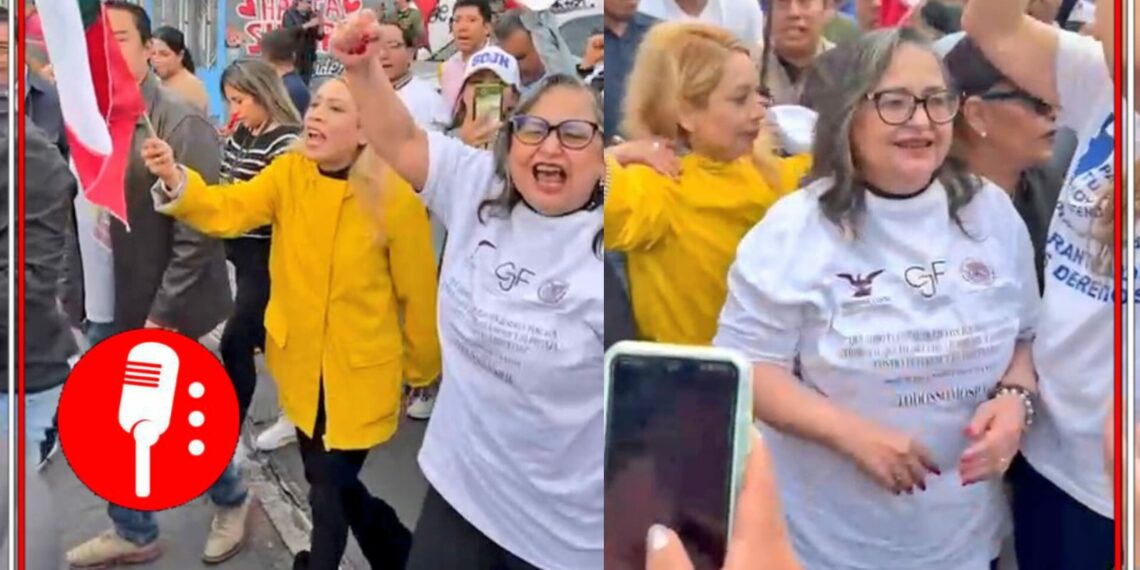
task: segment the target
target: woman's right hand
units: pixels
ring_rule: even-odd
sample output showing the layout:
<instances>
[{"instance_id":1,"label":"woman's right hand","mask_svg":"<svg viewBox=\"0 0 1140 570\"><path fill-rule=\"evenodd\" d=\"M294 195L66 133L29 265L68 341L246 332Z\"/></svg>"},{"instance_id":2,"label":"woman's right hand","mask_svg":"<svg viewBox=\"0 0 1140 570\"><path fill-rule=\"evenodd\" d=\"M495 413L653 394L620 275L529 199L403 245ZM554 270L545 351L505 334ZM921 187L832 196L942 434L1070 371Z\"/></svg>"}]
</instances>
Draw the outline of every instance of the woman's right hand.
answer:
<instances>
[{"instance_id":1,"label":"woman's right hand","mask_svg":"<svg viewBox=\"0 0 1140 570\"><path fill-rule=\"evenodd\" d=\"M906 433L869 422L861 422L844 430L844 439L841 446L846 455L851 458L862 471L880 486L896 494L913 494L916 488L921 491L927 490L925 480L929 474L941 475L941 471L934 461L931 452L919 441Z\"/></svg>"},{"instance_id":2,"label":"woman's right hand","mask_svg":"<svg viewBox=\"0 0 1140 570\"><path fill-rule=\"evenodd\" d=\"M495 138L502 125L494 116L488 116L487 117L465 121L459 130L459 136L462 141L469 146L477 148L488 148Z\"/></svg>"},{"instance_id":3,"label":"woman's right hand","mask_svg":"<svg viewBox=\"0 0 1140 570\"><path fill-rule=\"evenodd\" d=\"M180 183L180 173L175 162L172 150L168 143L157 137L150 137L142 145L141 155L149 171L161 180L168 189L174 189Z\"/></svg>"}]
</instances>

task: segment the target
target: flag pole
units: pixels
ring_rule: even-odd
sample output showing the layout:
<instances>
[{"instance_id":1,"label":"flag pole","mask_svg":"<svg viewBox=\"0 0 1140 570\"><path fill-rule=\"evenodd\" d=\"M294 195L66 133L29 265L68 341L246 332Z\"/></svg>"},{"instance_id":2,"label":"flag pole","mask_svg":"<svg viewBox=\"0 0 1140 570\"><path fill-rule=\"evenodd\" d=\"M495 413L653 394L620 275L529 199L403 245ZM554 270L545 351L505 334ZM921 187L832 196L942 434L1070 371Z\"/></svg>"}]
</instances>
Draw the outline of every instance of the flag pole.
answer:
<instances>
[{"instance_id":1,"label":"flag pole","mask_svg":"<svg viewBox=\"0 0 1140 570\"><path fill-rule=\"evenodd\" d=\"M150 118L148 113L144 112L142 116L149 131L150 137L158 138L157 132Z\"/></svg>"}]
</instances>

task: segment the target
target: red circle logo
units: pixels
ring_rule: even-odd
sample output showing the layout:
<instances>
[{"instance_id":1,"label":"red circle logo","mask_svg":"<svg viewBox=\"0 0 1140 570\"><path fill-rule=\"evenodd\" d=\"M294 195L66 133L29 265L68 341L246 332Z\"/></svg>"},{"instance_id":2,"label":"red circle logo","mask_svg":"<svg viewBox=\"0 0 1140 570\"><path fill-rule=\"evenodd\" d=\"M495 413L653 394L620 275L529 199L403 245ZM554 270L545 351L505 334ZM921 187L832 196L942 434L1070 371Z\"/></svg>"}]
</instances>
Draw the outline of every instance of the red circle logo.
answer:
<instances>
[{"instance_id":1,"label":"red circle logo","mask_svg":"<svg viewBox=\"0 0 1140 570\"><path fill-rule=\"evenodd\" d=\"M220 476L233 458L239 435L238 408L235 390L220 361L202 345L177 333L154 329L141 329L118 334L96 345L79 360L64 386L59 407L59 436L64 456L79 479L96 494L114 504L141 511L154 511L175 507L202 495Z\"/></svg>"}]
</instances>

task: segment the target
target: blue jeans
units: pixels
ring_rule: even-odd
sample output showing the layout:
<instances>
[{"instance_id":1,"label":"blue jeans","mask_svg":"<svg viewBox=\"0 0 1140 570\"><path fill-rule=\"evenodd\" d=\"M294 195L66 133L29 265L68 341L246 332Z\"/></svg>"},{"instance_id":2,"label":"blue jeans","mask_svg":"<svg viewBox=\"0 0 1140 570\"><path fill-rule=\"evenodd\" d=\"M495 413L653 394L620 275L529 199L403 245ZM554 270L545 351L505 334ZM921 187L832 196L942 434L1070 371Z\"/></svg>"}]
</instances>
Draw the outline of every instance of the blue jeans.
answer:
<instances>
[{"instance_id":1,"label":"blue jeans","mask_svg":"<svg viewBox=\"0 0 1140 570\"><path fill-rule=\"evenodd\" d=\"M41 392L26 394L25 403L26 407L25 428L27 457L32 458L38 458L38 451L41 444L45 441L48 430L52 428L63 385ZM15 413L15 409L9 410L11 400L6 392L0 396L0 434L7 440L8 416L10 412ZM34 460L28 459L34 464Z\"/></svg>"},{"instance_id":2,"label":"blue jeans","mask_svg":"<svg viewBox=\"0 0 1140 570\"><path fill-rule=\"evenodd\" d=\"M159 530L153 512L137 511L109 503L108 513L119 536L139 546L143 546L158 540ZM232 462L207 492L211 502L220 507L235 507L240 505L246 500L248 492L240 477L237 467Z\"/></svg>"}]
</instances>

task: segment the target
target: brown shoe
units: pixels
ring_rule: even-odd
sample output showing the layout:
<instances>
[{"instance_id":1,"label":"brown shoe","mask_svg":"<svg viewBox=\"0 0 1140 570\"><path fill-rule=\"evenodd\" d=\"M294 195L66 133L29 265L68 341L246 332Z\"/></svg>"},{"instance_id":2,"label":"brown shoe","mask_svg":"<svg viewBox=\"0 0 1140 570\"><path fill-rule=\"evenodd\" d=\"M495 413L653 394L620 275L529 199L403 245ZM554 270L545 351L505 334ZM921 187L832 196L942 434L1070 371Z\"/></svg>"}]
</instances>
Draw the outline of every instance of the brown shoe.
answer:
<instances>
[{"instance_id":1,"label":"brown shoe","mask_svg":"<svg viewBox=\"0 0 1140 570\"><path fill-rule=\"evenodd\" d=\"M155 560L161 556L161 551L156 542L141 546L135 544L121 537L113 530L108 530L102 534L70 550L66 555L67 561L71 568L92 570L111 568L118 565L142 564Z\"/></svg>"},{"instance_id":2,"label":"brown shoe","mask_svg":"<svg viewBox=\"0 0 1140 570\"><path fill-rule=\"evenodd\" d=\"M234 507L219 508L212 521L202 560L208 564L218 564L231 558L239 552L243 546L246 532L246 521L251 502L252 494L241 505Z\"/></svg>"}]
</instances>

